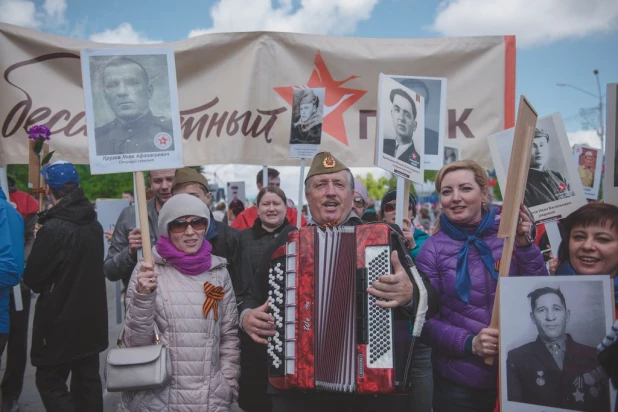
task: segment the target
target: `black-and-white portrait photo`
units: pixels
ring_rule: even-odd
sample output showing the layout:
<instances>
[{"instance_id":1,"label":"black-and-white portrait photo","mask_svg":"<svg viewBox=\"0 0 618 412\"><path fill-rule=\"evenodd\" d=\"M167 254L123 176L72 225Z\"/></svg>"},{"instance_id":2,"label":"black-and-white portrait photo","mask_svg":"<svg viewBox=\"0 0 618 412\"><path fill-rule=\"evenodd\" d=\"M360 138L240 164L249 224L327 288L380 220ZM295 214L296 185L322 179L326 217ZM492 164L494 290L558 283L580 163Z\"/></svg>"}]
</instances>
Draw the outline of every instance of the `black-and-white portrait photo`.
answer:
<instances>
[{"instance_id":1,"label":"black-and-white portrait photo","mask_svg":"<svg viewBox=\"0 0 618 412\"><path fill-rule=\"evenodd\" d=\"M102 94L104 103L99 100L94 112L96 128L95 135L97 155L107 155L154 152L165 150L173 150L173 130L170 114L171 110L167 85L167 64L165 55L147 55L143 56L94 56L90 57L91 67L97 68L91 72L91 82L98 86L93 92ZM151 104L158 109L158 115L154 115Z\"/></svg>"},{"instance_id":2,"label":"black-and-white portrait photo","mask_svg":"<svg viewBox=\"0 0 618 412\"><path fill-rule=\"evenodd\" d=\"M500 292L501 304L501 346L503 411L542 411L544 407L566 410L609 412L611 403L611 391L608 379L598 362L596 348L613 322L611 302L613 298L609 277L597 276L576 277L567 276L544 279L536 277L523 277L501 278Z\"/></svg>"},{"instance_id":3,"label":"black-and-white portrait photo","mask_svg":"<svg viewBox=\"0 0 618 412\"><path fill-rule=\"evenodd\" d=\"M321 142L325 88L293 88L293 102L292 117L290 133L290 157L295 158L313 158L319 151L319 146Z\"/></svg>"},{"instance_id":4,"label":"black-and-white portrait photo","mask_svg":"<svg viewBox=\"0 0 618 412\"><path fill-rule=\"evenodd\" d=\"M417 103L408 92L400 88L393 88L390 93L390 98L391 106L390 111L393 131L394 129L394 134L384 138L383 143L383 153L396 158L411 165L412 167L419 168L421 164L421 154L417 151L413 137L417 129Z\"/></svg>"},{"instance_id":5,"label":"black-and-white portrait photo","mask_svg":"<svg viewBox=\"0 0 618 412\"><path fill-rule=\"evenodd\" d=\"M86 115L89 128L88 133L94 143L94 156L104 156L131 155L151 153L175 152L180 144L176 78L173 52L158 53L156 49L146 50L106 49L99 52L92 50L85 50L82 54L82 65L86 103Z\"/></svg>"},{"instance_id":6,"label":"black-and-white portrait photo","mask_svg":"<svg viewBox=\"0 0 618 412\"><path fill-rule=\"evenodd\" d=\"M447 78L411 77L394 77L393 79L409 89L423 96L425 109L424 148L423 158L426 169L433 170L438 170L443 166L441 156L444 145L444 126L446 123L446 92Z\"/></svg>"},{"instance_id":7,"label":"black-and-white portrait photo","mask_svg":"<svg viewBox=\"0 0 618 412\"><path fill-rule=\"evenodd\" d=\"M390 75L380 74L378 90L377 134L375 152L375 165L409 180L420 183L424 182L424 176L425 165L423 161L425 138L425 106L423 96L409 89L397 81Z\"/></svg>"},{"instance_id":8,"label":"black-and-white portrait photo","mask_svg":"<svg viewBox=\"0 0 618 412\"><path fill-rule=\"evenodd\" d=\"M459 149L454 147L446 146L444 146L444 163L443 161L444 166L459 160Z\"/></svg>"},{"instance_id":9,"label":"black-and-white portrait photo","mask_svg":"<svg viewBox=\"0 0 618 412\"><path fill-rule=\"evenodd\" d=\"M537 120L530 152L530 162L524 196L524 204L530 208L536 222L562 218L586 203L583 187L573 161L571 148L559 114L554 114ZM488 137L488 141L497 176L503 195L509 169L510 157L513 152L514 129L509 129Z\"/></svg>"}]
</instances>

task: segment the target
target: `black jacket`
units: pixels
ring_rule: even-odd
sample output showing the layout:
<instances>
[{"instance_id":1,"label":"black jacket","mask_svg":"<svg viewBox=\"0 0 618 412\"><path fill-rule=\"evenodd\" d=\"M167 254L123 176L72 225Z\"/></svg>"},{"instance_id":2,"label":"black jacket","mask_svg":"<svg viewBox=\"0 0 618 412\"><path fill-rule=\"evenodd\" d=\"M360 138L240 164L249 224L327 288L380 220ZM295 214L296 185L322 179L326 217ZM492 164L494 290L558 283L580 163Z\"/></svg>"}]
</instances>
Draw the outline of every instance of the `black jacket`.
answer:
<instances>
[{"instance_id":1,"label":"black jacket","mask_svg":"<svg viewBox=\"0 0 618 412\"><path fill-rule=\"evenodd\" d=\"M34 318L31 354L31 361L34 366L54 366L83 358L104 351L108 346L108 320L105 277L103 273L103 229L97 220L94 209L80 187L63 198L50 210L39 215L39 223L43 225L38 232L24 272L24 283L40 295L37 299Z\"/></svg>"},{"instance_id":2,"label":"black jacket","mask_svg":"<svg viewBox=\"0 0 618 412\"><path fill-rule=\"evenodd\" d=\"M211 214L212 221L215 222L215 230L210 230L206 235L206 239L212 244L212 254L217 256L224 257L228 263L227 267L237 299L237 304L240 304L239 296L243 293L247 286L251 281L251 267L249 257L247 253L241 245L241 231L231 227L224 223L215 220Z\"/></svg>"},{"instance_id":3,"label":"black jacket","mask_svg":"<svg viewBox=\"0 0 618 412\"><path fill-rule=\"evenodd\" d=\"M584 379L584 375L596 376L595 371L598 365L596 348L588 346L575 342L571 336L567 334L566 351L562 371L558 366L548 349L539 337L534 341L521 346L508 352L507 365L507 379L508 401L559 408L586 411L609 411L609 384L607 378L596 379L592 382Z\"/></svg>"},{"instance_id":4,"label":"black jacket","mask_svg":"<svg viewBox=\"0 0 618 412\"><path fill-rule=\"evenodd\" d=\"M240 242L241 248L247 252L250 261L252 272L252 276L256 274L258 267L263 256L270 243L288 226L290 225L286 218L281 226L271 233L262 228L261 220L257 218L254 223L252 228L241 231L240 236Z\"/></svg>"}]
</instances>

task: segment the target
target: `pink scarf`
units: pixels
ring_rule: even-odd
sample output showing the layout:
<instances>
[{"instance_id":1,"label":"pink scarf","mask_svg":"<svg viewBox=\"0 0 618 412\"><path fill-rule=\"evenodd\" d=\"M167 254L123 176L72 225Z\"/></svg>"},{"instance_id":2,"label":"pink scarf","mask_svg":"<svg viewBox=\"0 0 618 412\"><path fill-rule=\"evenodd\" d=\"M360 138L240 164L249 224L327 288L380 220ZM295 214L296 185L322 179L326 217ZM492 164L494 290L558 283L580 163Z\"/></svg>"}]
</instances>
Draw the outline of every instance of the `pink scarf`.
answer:
<instances>
[{"instance_id":1,"label":"pink scarf","mask_svg":"<svg viewBox=\"0 0 618 412\"><path fill-rule=\"evenodd\" d=\"M205 238L200 249L194 254L187 254L178 250L172 243L168 237L164 236L160 236L156 245L156 250L163 259L184 275L189 275L193 276L198 275L210 269L212 260L212 246Z\"/></svg>"}]
</instances>

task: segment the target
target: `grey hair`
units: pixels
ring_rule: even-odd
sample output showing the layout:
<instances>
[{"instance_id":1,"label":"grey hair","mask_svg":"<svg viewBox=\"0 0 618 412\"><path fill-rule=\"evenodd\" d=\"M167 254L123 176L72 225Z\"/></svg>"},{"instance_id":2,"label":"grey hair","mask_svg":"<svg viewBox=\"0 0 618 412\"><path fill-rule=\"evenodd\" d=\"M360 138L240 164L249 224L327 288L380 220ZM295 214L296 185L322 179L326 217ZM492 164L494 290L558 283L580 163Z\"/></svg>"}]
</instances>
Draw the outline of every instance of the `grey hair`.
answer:
<instances>
[{"instance_id":1,"label":"grey hair","mask_svg":"<svg viewBox=\"0 0 618 412\"><path fill-rule=\"evenodd\" d=\"M347 172L348 182L352 192L355 190L354 177L350 170L346 169L345 171ZM312 180L315 175L308 178L305 183L305 194L307 194L310 192L311 184Z\"/></svg>"}]
</instances>

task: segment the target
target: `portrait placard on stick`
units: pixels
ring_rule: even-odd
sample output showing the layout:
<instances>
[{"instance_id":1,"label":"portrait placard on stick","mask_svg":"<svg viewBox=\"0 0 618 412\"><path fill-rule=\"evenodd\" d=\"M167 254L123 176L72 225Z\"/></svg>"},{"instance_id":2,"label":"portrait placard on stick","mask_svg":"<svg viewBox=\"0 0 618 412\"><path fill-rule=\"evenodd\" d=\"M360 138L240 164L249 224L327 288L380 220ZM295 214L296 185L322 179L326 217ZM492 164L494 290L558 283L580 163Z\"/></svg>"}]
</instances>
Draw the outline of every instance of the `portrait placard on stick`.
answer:
<instances>
[{"instance_id":1,"label":"portrait placard on stick","mask_svg":"<svg viewBox=\"0 0 618 412\"><path fill-rule=\"evenodd\" d=\"M500 312L501 412L586 411L609 412L615 399L615 392L598 362L597 347L613 324L613 299L612 282L609 276L576 276L536 277L517 276L500 279L500 298L503 308L509 308Z\"/></svg>"},{"instance_id":2,"label":"portrait placard on stick","mask_svg":"<svg viewBox=\"0 0 618 412\"><path fill-rule=\"evenodd\" d=\"M606 117L607 121L606 134L606 150L605 177L603 187L603 198L606 203L618 204L618 83L612 83L607 85L607 113Z\"/></svg>"},{"instance_id":3,"label":"portrait placard on stick","mask_svg":"<svg viewBox=\"0 0 618 412\"><path fill-rule=\"evenodd\" d=\"M136 49L84 49L81 53L81 61L91 170L93 174L100 174L183 167L175 62L173 50L168 48Z\"/></svg>"},{"instance_id":4,"label":"portrait placard on stick","mask_svg":"<svg viewBox=\"0 0 618 412\"><path fill-rule=\"evenodd\" d=\"M598 199L601 180L603 159L603 153L601 150L592 148L585 145L577 144L573 146L573 160L582 184L584 193L586 198L595 200Z\"/></svg>"},{"instance_id":5,"label":"portrait placard on stick","mask_svg":"<svg viewBox=\"0 0 618 412\"><path fill-rule=\"evenodd\" d=\"M245 209L245 181L236 181L234 182L228 182L226 196L228 204L228 222L231 223L235 218L239 214Z\"/></svg>"},{"instance_id":6,"label":"portrait placard on stick","mask_svg":"<svg viewBox=\"0 0 618 412\"><path fill-rule=\"evenodd\" d=\"M423 96L424 100L425 115L424 124L424 152L423 161L425 169L430 170L438 170L444 165L442 155L445 146L446 106L447 78L441 78L404 76L395 76L393 79L414 92Z\"/></svg>"},{"instance_id":7,"label":"portrait placard on stick","mask_svg":"<svg viewBox=\"0 0 618 412\"><path fill-rule=\"evenodd\" d=\"M313 158L319 151L321 140L324 104L325 88L294 88L293 93L293 105L290 134L290 158Z\"/></svg>"},{"instance_id":8,"label":"portrait placard on stick","mask_svg":"<svg viewBox=\"0 0 618 412\"><path fill-rule=\"evenodd\" d=\"M424 183L424 163L423 159L425 138L425 108L423 96L409 89L393 79L394 76L380 74L378 90L377 135L375 153L375 165L404 178L419 183Z\"/></svg>"},{"instance_id":9,"label":"portrait placard on stick","mask_svg":"<svg viewBox=\"0 0 618 412\"><path fill-rule=\"evenodd\" d=\"M529 161L527 180L522 185L525 190L524 203L533 214L536 223L562 219L586 203L582 184L572 159L572 153L561 117L557 113L539 119L535 128L533 143L528 153ZM503 197L507 189L513 190L512 182L507 181L507 170L510 171L511 149L516 147L513 144L514 129L510 129L488 137L488 142Z\"/></svg>"}]
</instances>

